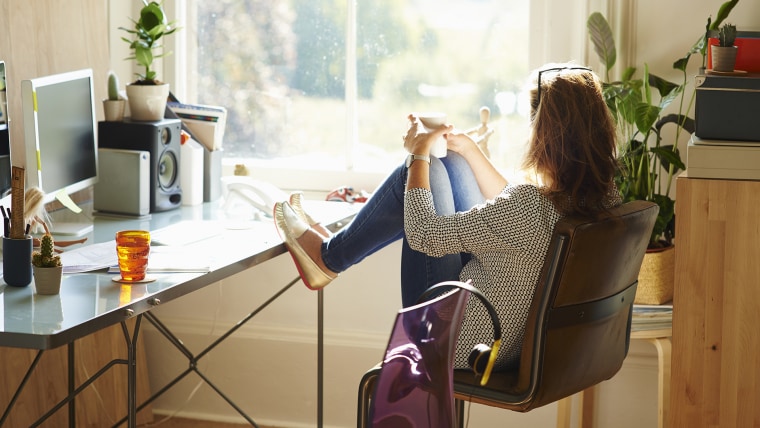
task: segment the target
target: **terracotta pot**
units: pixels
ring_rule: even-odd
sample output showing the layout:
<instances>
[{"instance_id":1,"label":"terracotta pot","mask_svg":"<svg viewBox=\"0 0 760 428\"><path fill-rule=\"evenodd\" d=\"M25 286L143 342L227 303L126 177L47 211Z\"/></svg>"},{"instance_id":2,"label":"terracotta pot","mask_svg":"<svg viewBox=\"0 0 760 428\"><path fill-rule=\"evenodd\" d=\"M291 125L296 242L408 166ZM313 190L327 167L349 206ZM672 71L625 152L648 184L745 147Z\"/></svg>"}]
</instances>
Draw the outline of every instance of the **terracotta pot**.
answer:
<instances>
[{"instance_id":1,"label":"terracotta pot","mask_svg":"<svg viewBox=\"0 0 760 428\"><path fill-rule=\"evenodd\" d=\"M62 266L56 267L43 267L33 266L33 273L36 293L43 295L54 295L59 293L60 289L62 274Z\"/></svg>"},{"instance_id":2,"label":"terracotta pot","mask_svg":"<svg viewBox=\"0 0 760 428\"><path fill-rule=\"evenodd\" d=\"M639 304L662 304L671 301L673 297L675 265L675 245L662 249L647 250L638 277L638 285L634 303Z\"/></svg>"},{"instance_id":3,"label":"terracotta pot","mask_svg":"<svg viewBox=\"0 0 760 428\"><path fill-rule=\"evenodd\" d=\"M118 122L122 121L124 117L125 107L126 101L122 99L115 100L103 99L104 116L104 120L111 122Z\"/></svg>"},{"instance_id":4,"label":"terracotta pot","mask_svg":"<svg viewBox=\"0 0 760 428\"><path fill-rule=\"evenodd\" d=\"M738 48L736 46L724 47L711 45L711 50L712 70L720 72L733 72L735 65Z\"/></svg>"},{"instance_id":5,"label":"terracotta pot","mask_svg":"<svg viewBox=\"0 0 760 428\"><path fill-rule=\"evenodd\" d=\"M139 121L158 121L164 118L165 111L167 100L169 93L169 84L165 83L160 85L145 85L129 84L126 88L130 111L130 116L132 120Z\"/></svg>"}]
</instances>

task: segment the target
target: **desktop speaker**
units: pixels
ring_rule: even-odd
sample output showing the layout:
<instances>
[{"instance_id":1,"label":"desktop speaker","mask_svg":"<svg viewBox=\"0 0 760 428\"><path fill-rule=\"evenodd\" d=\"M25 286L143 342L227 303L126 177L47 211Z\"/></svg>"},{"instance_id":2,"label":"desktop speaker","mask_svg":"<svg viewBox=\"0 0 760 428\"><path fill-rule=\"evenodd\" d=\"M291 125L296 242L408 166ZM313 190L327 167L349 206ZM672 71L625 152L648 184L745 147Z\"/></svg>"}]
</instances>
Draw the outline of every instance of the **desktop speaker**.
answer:
<instances>
[{"instance_id":1,"label":"desktop speaker","mask_svg":"<svg viewBox=\"0 0 760 428\"><path fill-rule=\"evenodd\" d=\"M151 165L150 172L150 212L159 212L178 208L181 204L182 193L180 186L180 173L181 121L177 119L165 119L153 122L142 122L126 119L121 122L99 122L98 131L99 148L110 148L143 151L148 151ZM132 173L127 169L120 168L119 173L128 174Z\"/></svg>"},{"instance_id":2,"label":"desktop speaker","mask_svg":"<svg viewBox=\"0 0 760 428\"><path fill-rule=\"evenodd\" d=\"M151 184L150 173L151 169L150 152L144 151L118 149L98 148L99 179L94 188L94 199L93 208L100 213L142 216L150 214L150 196Z\"/></svg>"}]
</instances>

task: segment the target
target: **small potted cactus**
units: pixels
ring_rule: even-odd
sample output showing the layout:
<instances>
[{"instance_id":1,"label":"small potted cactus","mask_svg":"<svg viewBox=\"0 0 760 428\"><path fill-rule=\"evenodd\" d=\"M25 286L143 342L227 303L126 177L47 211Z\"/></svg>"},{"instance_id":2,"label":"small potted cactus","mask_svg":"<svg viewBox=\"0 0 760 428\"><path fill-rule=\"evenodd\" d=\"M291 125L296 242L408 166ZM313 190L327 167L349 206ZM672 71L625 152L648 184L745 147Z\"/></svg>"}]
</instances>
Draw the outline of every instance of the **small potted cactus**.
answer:
<instances>
[{"instance_id":1,"label":"small potted cactus","mask_svg":"<svg viewBox=\"0 0 760 428\"><path fill-rule=\"evenodd\" d=\"M711 45L712 70L716 72L734 72L735 63L738 49L734 44L737 34L736 25L727 23L720 27L718 34L718 45Z\"/></svg>"},{"instance_id":2,"label":"small potted cactus","mask_svg":"<svg viewBox=\"0 0 760 428\"><path fill-rule=\"evenodd\" d=\"M32 260L34 281L37 294L48 295L58 294L60 290L62 271L62 265L59 254L55 254L54 247L54 241L52 235L46 233L41 239L40 250L32 253Z\"/></svg>"},{"instance_id":3,"label":"small potted cactus","mask_svg":"<svg viewBox=\"0 0 760 428\"><path fill-rule=\"evenodd\" d=\"M104 114L105 121L114 122L122 121L124 116L125 106L125 100L119 94L119 81L117 75L111 71L108 75L108 98L103 100Z\"/></svg>"}]
</instances>

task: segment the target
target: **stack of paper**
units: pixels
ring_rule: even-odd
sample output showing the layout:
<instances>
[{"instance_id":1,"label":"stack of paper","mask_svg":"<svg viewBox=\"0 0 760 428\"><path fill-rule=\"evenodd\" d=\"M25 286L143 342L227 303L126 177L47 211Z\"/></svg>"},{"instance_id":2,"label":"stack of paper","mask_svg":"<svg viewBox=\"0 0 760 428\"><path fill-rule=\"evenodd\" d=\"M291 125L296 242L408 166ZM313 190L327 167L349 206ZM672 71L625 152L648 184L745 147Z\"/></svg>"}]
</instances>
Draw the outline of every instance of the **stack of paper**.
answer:
<instances>
[{"instance_id":1,"label":"stack of paper","mask_svg":"<svg viewBox=\"0 0 760 428\"><path fill-rule=\"evenodd\" d=\"M672 320L673 308L672 304L664 305L642 305L634 304L632 322L632 331L641 331L665 329L671 328L672 324Z\"/></svg>"},{"instance_id":2,"label":"stack of paper","mask_svg":"<svg viewBox=\"0 0 760 428\"><path fill-rule=\"evenodd\" d=\"M226 123L227 111L224 107L195 104L186 104L178 102L168 102L167 105L182 121L190 130L195 138L210 151L221 150Z\"/></svg>"}]
</instances>

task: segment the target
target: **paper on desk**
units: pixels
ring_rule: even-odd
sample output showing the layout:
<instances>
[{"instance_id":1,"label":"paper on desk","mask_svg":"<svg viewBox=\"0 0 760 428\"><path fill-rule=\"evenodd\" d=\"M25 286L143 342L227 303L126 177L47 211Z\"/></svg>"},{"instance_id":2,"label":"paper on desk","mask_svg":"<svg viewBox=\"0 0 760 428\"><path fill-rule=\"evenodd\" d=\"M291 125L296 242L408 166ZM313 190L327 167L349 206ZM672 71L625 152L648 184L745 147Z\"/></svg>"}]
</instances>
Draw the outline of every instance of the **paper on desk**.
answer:
<instances>
[{"instance_id":1,"label":"paper on desk","mask_svg":"<svg viewBox=\"0 0 760 428\"><path fill-rule=\"evenodd\" d=\"M73 249L64 251L60 256L63 266L63 273L78 273L104 269L117 264L116 247L115 240L101 243L86 245Z\"/></svg>"},{"instance_id":2,"label":"paper on desk","mask_svg":"<svg viewBox=\"0 0 760 428\"><path fill-rule=\"evenodd\" d=\"M185 247L163 246L152 246L149 255L148 272L158 273L179 272L198 272L205 273L210 271L210 264L207 255L201 253L196 249L188 249ZM109 267L108 273L117 273L120 271L116 263Z\"/></svg>"},{"instance_id":3,"label":"paper on desk","mask_svg":"<svg viewBox=\"0 0 760 428\"><path fill-rule=\"evenodd\" d=\"M109 271L118 272L118 263L114 240L106 242L88 245L66 251L61 254L61 260L64 266L63 273L79 273L109 268ZM153 272L207 272L211 270L208 256L184 247L151 247L148 271Z\"/></svg>"}]
</instances>

